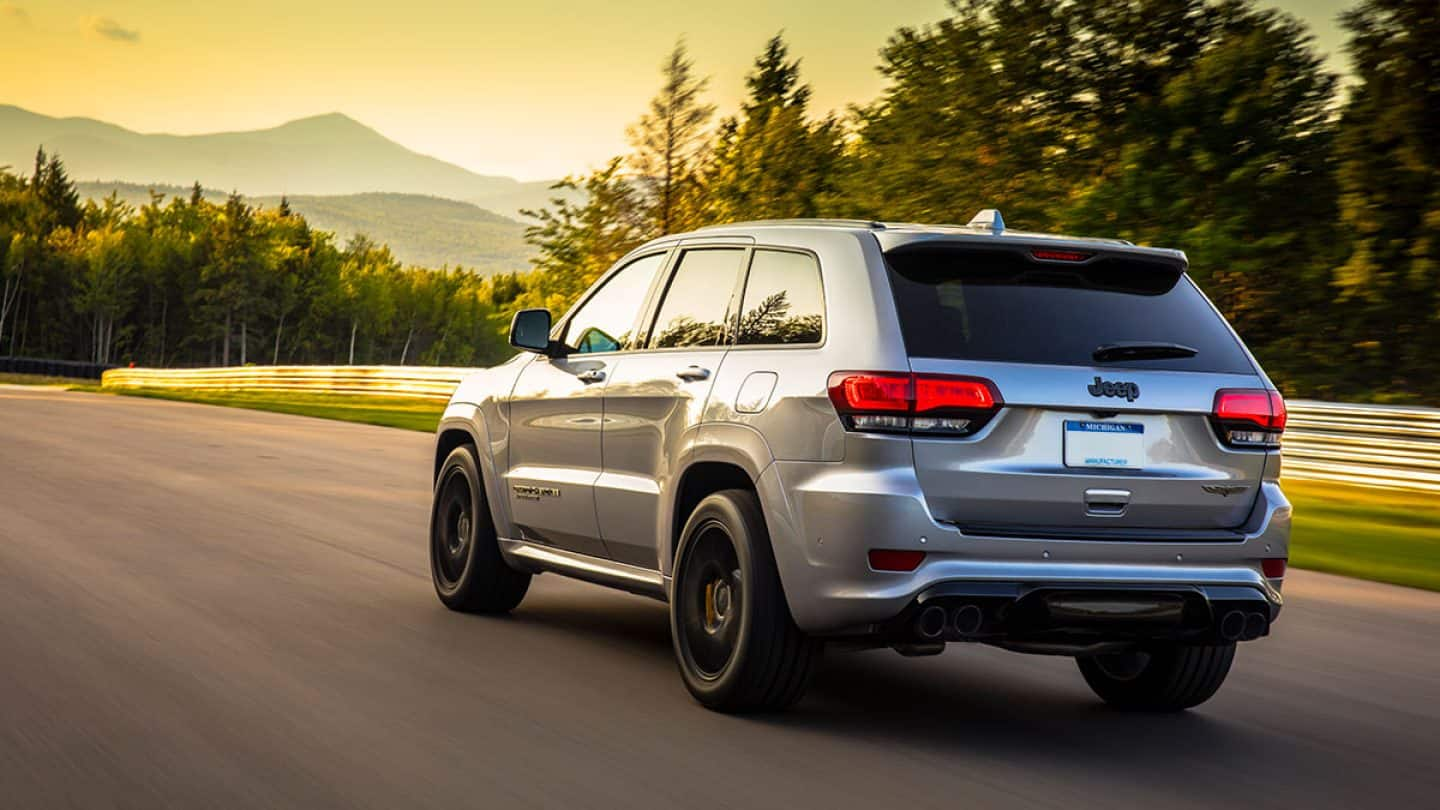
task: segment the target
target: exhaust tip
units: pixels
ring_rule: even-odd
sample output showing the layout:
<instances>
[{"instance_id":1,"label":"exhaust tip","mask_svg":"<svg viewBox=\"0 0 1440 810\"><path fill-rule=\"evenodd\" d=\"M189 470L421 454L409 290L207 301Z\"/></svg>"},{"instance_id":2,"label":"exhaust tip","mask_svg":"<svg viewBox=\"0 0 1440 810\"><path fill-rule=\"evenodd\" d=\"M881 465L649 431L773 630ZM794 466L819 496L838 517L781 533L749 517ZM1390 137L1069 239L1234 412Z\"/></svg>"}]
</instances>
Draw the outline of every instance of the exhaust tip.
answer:
<instances>
[{"instance_id":1,"label":"exhaust tip","mask_svg":"<svg viewBox=\"0 0 1440 810\"><path fill-rule=\"evenodd\" d=\"M1238 610L1232 610L1223 617L1219 628L1221 637L1228 641L1239 640L1245 632L1247 622L1245 614Z\"/></svg>"},{"instance_id":2,"label":"exhaust tip","mask_svg":"<svg viewBox=\"0 0 1440 810\"><path fill-rule=\"evenodd\" d=\"M951 625L957 633L963 636L972 636L978 633L984 623L984 614L977 605L969 604L956 608L951 617Z\"/></svg>"},{"instance_id":3,"label":"exhaust tip","mask_svg":"<svg viewBox=\"0 0 1440 810\"><path fill-rule=\"evenodd\" d=\"M947 617L944 609L936 605L931 605L926 607L920 612L915 621L915 631L921 637L928 640L938 639L944 632Z\"/></svg>"},{"instance_id":4,"label":"exhaust tip","mask_svg":"<svg viewBox=\"0 0 1440 810\"><path fill-rule=\"evenodd\" d=\"M1247 615L1245 620L1244 635L1245 640L1252 640L1258 638L1264 634L1267 626L1266 616L1258 612L1252 612Z\"/></svg>"}]
</instances>

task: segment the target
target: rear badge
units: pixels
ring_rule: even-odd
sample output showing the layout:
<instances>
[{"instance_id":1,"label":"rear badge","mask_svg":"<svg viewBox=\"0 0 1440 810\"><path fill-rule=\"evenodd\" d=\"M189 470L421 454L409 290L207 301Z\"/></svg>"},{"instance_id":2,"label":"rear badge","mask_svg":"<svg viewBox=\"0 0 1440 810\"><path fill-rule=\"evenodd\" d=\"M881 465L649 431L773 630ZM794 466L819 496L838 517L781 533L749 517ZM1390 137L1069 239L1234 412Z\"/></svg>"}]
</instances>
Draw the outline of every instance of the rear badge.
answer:
<instances>
[{"instance_id":1,"label":"rear badge","mask_svg":"<svg viewBox=\"0 0 1440 810\"><path fill-rule=\"evenodd\" d=\"M1135 401L1140 395L1140 390L1138 384L1131 382L1115 382L1103 381L1101 377L1096 376L1093 383L1086 388L1093 397L1122 397L1131 402Z\"/></svg>"},{"instance_id":2,"label":"rear badge","mask_svg":"<svg viewBox=\"0 0 1440 810\"><path fill-rule=\"evenodd\" d=\"M1202 489L1207 492L1225 497L1245 491L1249 487L1241 485L1224 485L1212 484L1210 485L1202 485Z\"/></svg>"}]
</instances>

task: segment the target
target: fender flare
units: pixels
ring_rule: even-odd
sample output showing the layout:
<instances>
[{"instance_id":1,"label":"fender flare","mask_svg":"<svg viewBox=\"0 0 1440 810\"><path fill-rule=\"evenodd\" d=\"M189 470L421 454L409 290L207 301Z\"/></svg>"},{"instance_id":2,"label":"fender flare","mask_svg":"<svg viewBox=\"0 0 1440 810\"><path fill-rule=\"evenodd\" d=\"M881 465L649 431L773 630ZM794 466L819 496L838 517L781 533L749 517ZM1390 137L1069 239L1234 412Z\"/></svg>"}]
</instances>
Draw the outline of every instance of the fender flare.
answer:
<instances>
[{"instance_id":1,"label":"fender flare","mask_svg":"<svg viewBox=\"0 0 1440 810\"><path fill-rule=\"evenodd\" d=\"M504 439L500 440L502 447L497 448L492 438L492 434L481 406L465 402L451 402L445 409L435 433L437 447L447 433L462 431L468 436L476 451L476 457L492 519L499 535L505 537L514 535L501 474L495 456L497 450L503 451Z\"/></svg>"}]
</instances>

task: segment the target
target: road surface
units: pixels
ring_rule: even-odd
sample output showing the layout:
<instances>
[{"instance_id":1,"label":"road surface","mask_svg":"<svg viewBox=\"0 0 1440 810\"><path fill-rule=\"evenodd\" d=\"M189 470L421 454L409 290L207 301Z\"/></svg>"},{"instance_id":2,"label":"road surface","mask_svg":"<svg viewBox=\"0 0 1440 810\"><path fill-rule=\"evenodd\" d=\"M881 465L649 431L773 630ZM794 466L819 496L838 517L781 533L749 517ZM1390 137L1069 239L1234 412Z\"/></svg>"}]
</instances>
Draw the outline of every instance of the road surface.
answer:
<instances>
[{"instance_id":1,"label":"road surface","mask_svg":"<svg viewBox=\"0 0 1440 810\"><path fill-rule=\"evenodd\" d=\"M1440 793L1440 595L1295 571L1286 587L1289 604L1271 640L1243 646L1227 686L1208 705L1180 716L1132 716L1105 709L1087 691L1071 661L954 645L938 658L908 660L885 650L830 656L810 696L790 715L761 718L716 716L691 702L672 664L665 610L659 603L546 575L509 619L465 616L441 608L428 581L425 537L431 440L419 433L235 409L39 389L0 388L0 807L158 807L817 808L1138 807L1142 806L1435 807Z\"/></svg>"}]
</instances>

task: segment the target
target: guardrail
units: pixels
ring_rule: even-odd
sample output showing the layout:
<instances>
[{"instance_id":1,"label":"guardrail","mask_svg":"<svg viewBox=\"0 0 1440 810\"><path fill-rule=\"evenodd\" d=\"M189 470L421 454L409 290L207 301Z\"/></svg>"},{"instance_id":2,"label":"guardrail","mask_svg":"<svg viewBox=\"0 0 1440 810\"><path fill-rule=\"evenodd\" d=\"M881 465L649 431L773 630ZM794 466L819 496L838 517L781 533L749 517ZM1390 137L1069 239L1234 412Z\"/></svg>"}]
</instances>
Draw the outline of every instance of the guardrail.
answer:
<instances>
[{"instance_id":1,"label":"guardrail","mask_svg":"<svg viewBox=\"0 0 1440 810\"><path fill-rule=\"evenodd\" d=\"M1440 409L1331 403L1302 400L1288 401L1289 421L1284 440L1284 477L1328 481L1375 487L1440 492ZM294 391L395 396L445 401L463 376L474 369L451 367L389 366L249 366L195 369L155 369L121 368L104 372L102 385L107 388L171 388L208 390Z\"/></svg>"},{"instance_id":2,"label":"guardrail","mask_svg":"<svg viewBox=\"0 0 1440 810\"><path fill-rule=\"evenodd\" d=\"M212 368L186 369L121 368L107 371L102 378L102 387L123 389L156 388L207 390L288 391L298 392L377 395L426 399L442 401L447 400L461 379L476 369L453 367L406 366L243 366Z\"/></svg>"}]
</instances>

